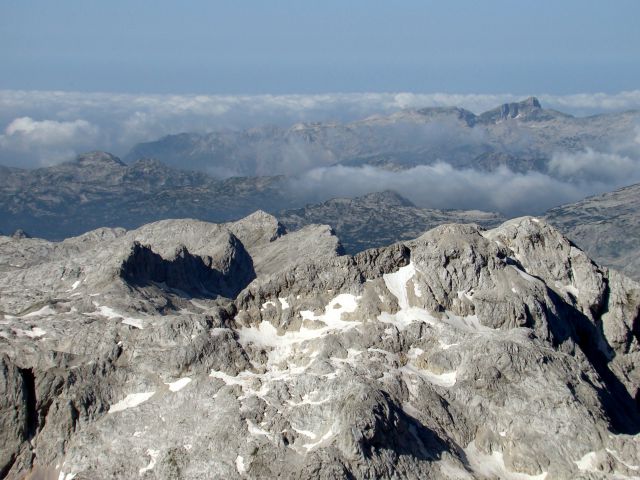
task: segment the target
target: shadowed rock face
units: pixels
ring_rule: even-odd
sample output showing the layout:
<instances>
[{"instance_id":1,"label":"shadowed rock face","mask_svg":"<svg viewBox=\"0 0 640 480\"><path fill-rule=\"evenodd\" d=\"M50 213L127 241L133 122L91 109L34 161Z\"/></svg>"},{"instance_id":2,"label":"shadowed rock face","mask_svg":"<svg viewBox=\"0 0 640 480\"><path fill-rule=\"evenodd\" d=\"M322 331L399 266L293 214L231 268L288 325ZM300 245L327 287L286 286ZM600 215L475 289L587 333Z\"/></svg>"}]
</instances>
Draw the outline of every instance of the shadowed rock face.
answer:
<instances>
[{"instance_id":1,"label":"shadowed rock face","mask_svg":"<svg viewBox=\"0 0 640 480\"><path fill-rule=\"evenodd\" d=\"M224 297L233 298L255 278L252 259L237 238L230 233L224 257L216 259L208 256L203 257L191 255L186 247L182 246L177 249L173 258L166 259L155 253L149 248L134 242L131 254L122 264L121 276L127 283L140 287L151 286L155 284L163 284L172 289L184 292L188 295L195 297L214 297L219 295Z\"/></svg>"},{"instance_id":2,"label":"shadowed rock face","mask_svg":"<svg viewBox=\"0 0 640 480\"><path fill-rule=\"evenodd\" d=\"M310 225L288 234L274 217L259 212L238 222L218 225L190 220L170 220L150 224L133 231L102 229L55 244L39 239L0 237L0 417L1 433L0 468L10 479L25 474L81 479L110 478L519 478L634 478L640 456L640 285L618 273L600 267L550 225L530 217L511 220L489 231L474 225L444 224L408 241L347 256L329 227Z\"/></svg>"}]
</instances>

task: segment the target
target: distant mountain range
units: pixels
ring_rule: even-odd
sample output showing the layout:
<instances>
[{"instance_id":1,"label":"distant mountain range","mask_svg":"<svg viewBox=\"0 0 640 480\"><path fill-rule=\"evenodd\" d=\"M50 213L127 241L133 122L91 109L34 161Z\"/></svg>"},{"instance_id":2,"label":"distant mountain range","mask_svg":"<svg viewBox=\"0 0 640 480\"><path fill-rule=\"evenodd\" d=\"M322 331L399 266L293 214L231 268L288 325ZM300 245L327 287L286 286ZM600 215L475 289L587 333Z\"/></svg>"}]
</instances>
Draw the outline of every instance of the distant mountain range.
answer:
<instances>
[{"instance_id":1,"label":"distant mountain range","mask_svg":"<svg viewBox=\"0 0 640 480\"><path fill-rule=\"evenodd\" d=\"M333 228L347 253L352 254L368 249L389 245L396 242L413 238L439 225L447 223L474 223L489 228L500 224L506 219L499 214L477 211L425 209L417 207L394 191L385 191L373 193L353 199L343 198L332 199L320 204L311 204L301 208L284 211L277 214L278 219L290 230L296 230L310 224L328 224Z\"/></svg>"},{"instance_id":2,"label":"distant mountain range","mask_svg":"<svg viewBox=\"0 0 640 480\"><path fill-rule=\"evenodd\" d=\"M4 169L0 182L0 231L8 235L19 229L33 236L49 239L61 239L103 226L133 228L151 221L170 218L195 218L218 222L236 219L260 209L278 214L290 229L298 229L310 223L330 224L338 233L349 253L414 237L438 224L452 222L474 222L487 226L494 226L504 219L501 215L476 211L439 210L418 208L395 192L373 193L357 199L334 199L322 204L293 209L305 202L287 191L284 177L238 177L220 180L199 172L188 172L170 168L156 160L139 160L128 166L112 155L102 152L91 152L61 165L33 170Z\"/></svg>"},{"instance_id":3,"label":"distant mountain range","mask_svg":"<svg viewBox=\"0 0 640 480\"><path fill-rule=\"evenodd\" d=\"M353 254L369 248L379 247L418 236L423 232L443 223L475 223L489 229L505 220L501 214L474 210L438 210L418 207L394 191L376 192L357 198L338 198L302 207L304 200L293 196L286 188L286 179L282 177L242 177L219 180L202 173L173 169L156 160L140 160L131 165L126 165L116 157L103 152L94 152L79 156L76 160L52 167L30 170L0 167L0 233L9 235L18 230L18 234L57 240L104 226L134 228L151 221L172 218L194 218L218 222L236 219L260 209L274 213L290 231L312 224L328 224L335 230L347 253ZM616 191L552 209L544 217L603 265L617 268L633 278L640 278L640 183Z\"/></svg>"},{"instance_id":4,"label":"distant mountain range","mask_svg":"<svg viewBox=\"0 0 640 480\"><path fill-rule=\"evenodd\" d=\"M560 230L599 263L618 269L630 277L640 281L640 184L636 184L609 193L587 198L581 201L549 210L546 215L546 220Z\"/></svg>"},{"instance_id":5,"label":"distant mountain range","mask_svg":"<svg viewBox=\"0 0 640 480\"><path fill-rule=\"evenodd\" d=\"M450 222L474 223L491 228L505 219L500 214L477 211L439 210L420 208L395 192L376 192L357 198L320 199L311 205L302 188L290 188L296 172L319 165L371 165L395 171L444 159L457 167L488 171L504 166L519 172L544 171L553 152L570 152L610 145L633 137L640 115L638 111L578 118L543 108L535 97L522 102L507 104L479 115L460 108L431 108L403 111L387 116L378 116L347 124L329 123L298 124L288 129L265 127L239 132L175 135L135 147L124 162L109 153L91 152L56 166L27 170L0 166L0 232L8 236L18 229L34 236L56 241L103 226L133 228L152 221L171 218L194 218L215 222L235 220L260 209L276 215L291 231L313 223L329 224L337 233L349 254L411 238L437 225ZM550 210L547 219L603 265L619 268L632 277L640 279L640 204L640 185ZM233 173L242 173L249 176L218 178ZM285 170L290 176L274 175ZM187 166L203 171L188 171Z\"/></svg>"},{"instance_id":6,"label":"distant mountain range","mask_svg":"<svg viewBox=\"0 0 640 480\"><path fill-rule=\"evenodd\" d=\"M124 159L129 162L142 158L156 158L172 167L193 169L224 177L236 175L247 176L261 175L296 174L314 167L334 165L370 165L395 170L442 161L459 168L490 170L505 166L516 172L537 171L546 172L551 156L557 152L578 152L587 149L608 149L632 136L640 115L637 111L598 115L580 118L542 107L537 98L531 97L521 102L505 104L479 115L461 108L446 107L406 110L384 116L375 116L349 123L299 123L287 129L270 126L238 131L168 135L158 140L136 145Z\"/></svg>"},{"instance_id":7,"label":"distant mountain range","mask_svg":"<svg viewBox=\"0 0 640 480\"><path fill-rule=\"evenodd\" d=\"M280 185L284 179L277 177L231 178L223 180L216 179L203 173L183 171L170 168L158 161L146 159L127 165L112 155L102 152L92 152L80 156L73 161L50 167L28 170L0 167L0 232L9 233L17 229L22 229L34 236L50 239L61 239L103 226L132 228L159 219L188 217L214 221L224 221L242 217L261 207L266 210L273 211L298 205L295 200L285 196Z\"/></svg>"}]
</instances>

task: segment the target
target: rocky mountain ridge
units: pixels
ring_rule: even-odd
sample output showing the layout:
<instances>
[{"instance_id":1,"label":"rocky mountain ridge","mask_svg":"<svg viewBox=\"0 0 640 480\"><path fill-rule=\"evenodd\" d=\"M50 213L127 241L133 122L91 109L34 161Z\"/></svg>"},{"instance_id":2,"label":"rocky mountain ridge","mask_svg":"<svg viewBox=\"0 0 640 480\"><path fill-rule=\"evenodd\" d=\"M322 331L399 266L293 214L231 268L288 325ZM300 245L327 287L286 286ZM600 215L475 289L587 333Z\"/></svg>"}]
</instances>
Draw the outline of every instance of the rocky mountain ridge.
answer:
<instances>
[{"instance_id":1,"label":"rocky mountain ridge","mask_svg":"<svg viewBox=\"0 0 640 480\"><path fill-rule=\"evenodd\" d=\"M341 255L340 243L328 226L309 226L288 234L274 217L260 212L238 222L218 225L190 220L166 220L131 231L103 228L56 244L38 239L0 237L0 327L2 472L11 479L28 472L68 479L133 478L374 478L496 479L635 478L640 468L640 285L614 271L600 267L546 222L530 217L511 220L489 231L473 225L444 224L412 240L350 256Z\"/></svg>"}]
</instances>

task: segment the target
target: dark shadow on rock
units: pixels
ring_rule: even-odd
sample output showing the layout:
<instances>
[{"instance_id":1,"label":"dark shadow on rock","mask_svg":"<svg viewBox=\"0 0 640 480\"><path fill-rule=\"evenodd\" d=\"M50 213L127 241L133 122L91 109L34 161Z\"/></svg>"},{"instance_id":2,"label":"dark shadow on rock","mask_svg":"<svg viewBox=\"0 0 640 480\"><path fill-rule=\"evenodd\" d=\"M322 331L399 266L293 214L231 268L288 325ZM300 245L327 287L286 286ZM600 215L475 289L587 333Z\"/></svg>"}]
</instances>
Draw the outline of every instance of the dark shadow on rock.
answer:
<instances>
[{"instance_id":1,"label":"dark shadow on rock","mask_svg":"<svg viewBox=\"0 0 640 480\"><path fill-rule=\"evenodd\" d=\"M353 397L345 399L345 404L352 404L348 408L351 418L350 424L355 448L358 453L365 461L380 456L388 457L389 452L396 458L384 467L385 471L376 472L381 477L403 476L403 472L397 470L399 457L410 456L420 461L431 462L440 460L444 452L457 450L455 446L440 438L437 434L401 408L385 391L372 389L364 389Z\"/></svg>"},{"instance_id":2,"label":"dark shadow on rock","mask_svg":"<svg viewBox=\"0 0 640 480\"><path fill-rule=\"evenodd\" d=\"M603 409L609 418L612 432L633 435L640 433L640 406L637 399L632 397L624 385L609 368L609 361L615 353L607 341L602 331L601 325L593 322L576 308L566 303L552 290L548 288L548 294L558 309L558 316L548 312L550 331L557 346L570 338L581 349L597 373L605 388L595 385L591 385L597 392ZM596 322L600 322L599 318L604 310L596 316ZM603 305L607 302L605 294ZM589 382L585 376L584 381Z\"/></svg>"},{"instance_id":3,"label":"dark shadow on rock","mask_svg":"<svg viewBox=\"0 0 640 480\"><path fill-rule=\"evenodd\" d=\"M256 277L252 259L240 241L234 238L232 253L222 263L223 269L216 269L213 258L206 256L192 255L185 246L180 247L173 258L169 260L152 251L150 247L142 245L136 241L133 245L131 253L121 266L120 275L129 284L136 287L146 287L161 284L174 292L194 298L212 298L218 296L234 298Z\"/></svg>"}]
</instances>

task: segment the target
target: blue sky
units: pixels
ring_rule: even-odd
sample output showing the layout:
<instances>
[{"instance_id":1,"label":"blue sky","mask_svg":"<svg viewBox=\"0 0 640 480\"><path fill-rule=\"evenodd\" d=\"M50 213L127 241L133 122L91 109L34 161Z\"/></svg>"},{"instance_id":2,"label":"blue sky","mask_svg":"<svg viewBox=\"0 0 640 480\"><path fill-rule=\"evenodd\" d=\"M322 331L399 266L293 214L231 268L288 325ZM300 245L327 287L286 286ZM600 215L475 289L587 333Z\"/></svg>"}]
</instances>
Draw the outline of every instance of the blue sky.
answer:
<instances>
[{"instance_id":1,"label":"blue sky","mask_svg":"<svg viewBox=\"0 0 640 480\"><path fill-rule=\"evenodd\" d=\"M3 0L0 4L0 57L2 61L1 89L20 89L165 93L232 93L415 92L492 92L565 94L579 92L615 92L638 89L640 74L640 2L636 0L596 1L592 0L538 1L515 0L457 1L326 0L322 1L267 0L205 1L129 0L125 1L63 0L59 1Z\"/></svg>"}]
</instances>

